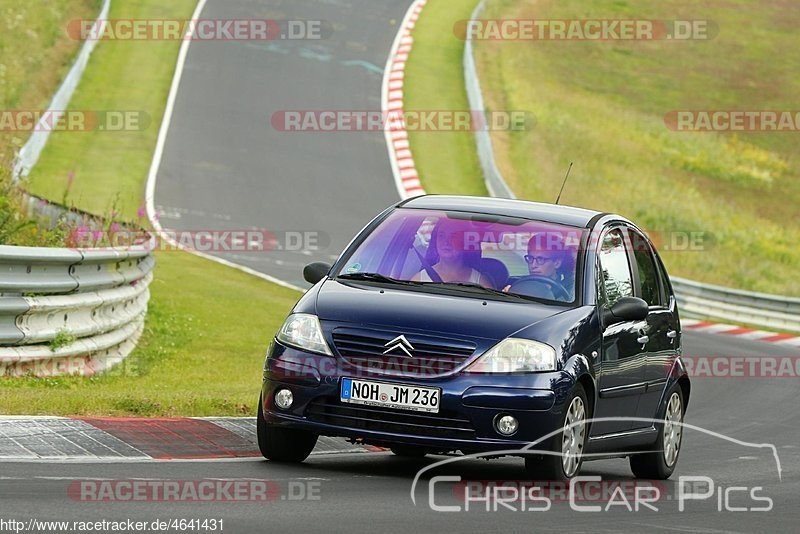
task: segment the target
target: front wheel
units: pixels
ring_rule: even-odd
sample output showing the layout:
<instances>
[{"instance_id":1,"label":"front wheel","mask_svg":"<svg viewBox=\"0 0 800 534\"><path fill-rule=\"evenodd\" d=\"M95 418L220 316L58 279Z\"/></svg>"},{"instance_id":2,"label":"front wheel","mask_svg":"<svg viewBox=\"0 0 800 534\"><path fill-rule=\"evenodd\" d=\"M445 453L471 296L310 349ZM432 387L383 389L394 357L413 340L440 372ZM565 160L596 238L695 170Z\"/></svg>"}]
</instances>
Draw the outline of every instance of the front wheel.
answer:
<instances>
[{"instance_id":1,"label":"front wheel","mask_svg":"<svg viewBox=\"0 0 800 534\"><path fill-rule=\"evenodd\" d=\"M259 448L262 455L267 459L278 462L293 463L301 463L307 458L315 446L318 436L310 432L301 430L281 428L267 423L264 418L262 397L259 400L257 422L257 435Z\"/></svg>"},{"instance_id":2,"label":"front wheel","mask_svg":"<svg viewBox=\"0 0 800 534\"><path fill-rule=\"evenodd\" d=\"M525 457L525 465L528 475L537 480L566 480L572 478L578 474L583 460L583 454L588 435L588 404L585 391L581 384L576 384L566 405L567 407L561 420L562 426L561 432L554 437L553 444L550 454L542 455L533 454Z\"/></svg>"},{"instance_id":3,"label":"front wheel","mask_svg":"<svg viewBox=\"0 0 800 534\"><path fill-rule=\"evenodd\" d=\"M684 407L681 389L677 384L668 397L663 421L660 425L660 431L656 442L651 450L646 452L632 455L629 460L632 472L638 478L664 480L670 477L676 467L682 441L682 425L684 413Z\"/></svg>"}]
</instances>

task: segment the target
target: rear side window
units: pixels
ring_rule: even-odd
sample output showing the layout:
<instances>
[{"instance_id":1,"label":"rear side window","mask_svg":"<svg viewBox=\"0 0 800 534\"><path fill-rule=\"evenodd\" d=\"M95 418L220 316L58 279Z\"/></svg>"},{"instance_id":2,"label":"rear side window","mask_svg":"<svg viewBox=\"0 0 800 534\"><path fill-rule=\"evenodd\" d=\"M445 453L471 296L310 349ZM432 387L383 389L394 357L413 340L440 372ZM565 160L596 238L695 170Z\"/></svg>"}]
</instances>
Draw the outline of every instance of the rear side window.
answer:
<instances>
[{"instance_id":1,"label":"rear side window","mask_svg":"<svg viewBox=\"0 0 800 534\"><path fill-rule=\"evenodd\" d=\"M629 235L634 258L638 272L639 286L641 298L647 302L649 306L662 306L666 304L664 295L659 282L660 277L652 251L647 239L637 232L633 230L629 230Z\"/></svg>"},{"instance_id":2,"label":"rear side window","mask_svg":"<svg viewBox=\"0 0 800 534\"><path fill-rule=\"evenodd\" d=\"M623 235L621 229L615 229L608 232L602 240L599 252L599 257L603 283L602 298L608 306L612 306L621 298L627 296L633 296L633 286L631 273Z\"/></svg>"},{"instance_id":3,"label":"rear side window","mask_svg":"<svg viewBox=\"0 0 800 534\"><path fill-rule=\"evenodd\" d=\"M669 306L671 296L670 289L667 272L662 260L654 250L655 259L656 259L659 272L659 280L661 284L661 288L662 302L666 305L664 306Z\"/></svg>"}]
</instances>

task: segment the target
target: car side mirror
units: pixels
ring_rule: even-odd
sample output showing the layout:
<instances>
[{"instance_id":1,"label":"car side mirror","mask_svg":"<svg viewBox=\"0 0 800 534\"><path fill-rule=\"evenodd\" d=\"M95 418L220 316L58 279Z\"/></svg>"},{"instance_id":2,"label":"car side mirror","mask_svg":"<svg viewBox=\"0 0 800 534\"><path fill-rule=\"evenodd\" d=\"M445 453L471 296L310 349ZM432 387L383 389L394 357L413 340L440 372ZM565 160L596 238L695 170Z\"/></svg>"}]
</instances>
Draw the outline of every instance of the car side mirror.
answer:
<instances>
[{"instance_id":1,"label":"car side mirror","mask_svg":"<svg viewBox=\"0 0 800 534\"><path fill-rule=\"evenodd\" d=\"M628 321L637 321L646 319L649 312L649 306L643 299L636 297L622 297L609 309L605 309L603 315L603 321L606 326L617 323Z\"/></svg>"},{"instance_id":2,"label":"car side mirror","mask_svg":"<svg viewBox=\"0 0 800 534\"><path fill-rule=\"evenodd\" d=\"M305 266L303 270L303 276L306 281L312 284L316 284L321 280L326 277L332 266L329 264L322 262L314 262Z\"/></svg>"}]
</instances>

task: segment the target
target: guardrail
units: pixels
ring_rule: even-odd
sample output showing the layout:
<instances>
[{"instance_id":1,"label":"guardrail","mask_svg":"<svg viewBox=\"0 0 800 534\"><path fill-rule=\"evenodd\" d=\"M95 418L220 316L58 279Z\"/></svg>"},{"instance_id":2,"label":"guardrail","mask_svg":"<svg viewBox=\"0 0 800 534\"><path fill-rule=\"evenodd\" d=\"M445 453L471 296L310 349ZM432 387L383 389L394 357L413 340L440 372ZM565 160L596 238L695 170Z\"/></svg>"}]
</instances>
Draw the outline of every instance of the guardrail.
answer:
<instances>
[{"instance_id":1,"label":"guardrail","mask_svg":"<svg viewBox=\"0 0 800 534\"><path fill-rule=\"evenodd\" d=\"M496 164L489 130L479 128L474 131L480 164L482 169L487 190L491 196L496 197L515 199L515 195L504 179ZM485 113L485 107L474 57L472 40L467 31L463 60L463 64L466 90L471 112L481 114L482 124L487 124ZM470 15L470 20L476 20L484 9L486 0L481 0Z\"/></svg>"},{"instance_id":2,"label":"guardrail","mask_svg":"<svg viewBox=\"0 0 800 534\"><path fill-rule=\"evenodd\" d=\"M155 261L147 247L103 250L0 246L0 376L51 376L67 374L90 375L109 368L123 359L133 350L143 329Z\"/></svg>"},{"instance_id":3,"label":"guardrail","mask_svg":"<svg viewBox=\"0 0 800 534\"><path fill-rule=\"evenodd\" d=\"M52 376L68 374L90 375L109 368L129 355L142 333L155 261L147 246L105 250L0 246L0 376ZM51 113L65 110L83 74L109 12L111 0L103 0L101 10L91 30L92 34L83 44L70 70L52 99L48 108ZM12 175L17 180L27 175L38 159L48 139L50 128L37 128L17 155ZM43 211L45 216L75 222L89 216L51 203L39 207L41 199L26 194L29 210Z\"/></svg>"},{"instance_id":4,"label":"guardrail","mask_svg":"<svg viewBox=\"0 0 800 534\"><path fill-rule=\"evenodd\" d=\"M682 315L695 318L746 324L800 333L800 298L796 298L745 291L702 283L672 276L671 281L676 294ZM515 198L513 191L509 187L496 164L489 131L478 129L475 133L477 150L487 189L492 197ZM484 103L474 57L473 43L468 31L466 38L463 61L466 90L470 107L473 112L484 113ZM481 0L470 16L472 21L478 19L485 7L485 0Z\"/></svg>"},{"instance_id":5,"label":"guardrail","mask_svg":"<svg viewBox=\"0 0 800 534\"><path fill-rule=\"evenodd\" d=\"M702 319L718 320L752 325L793 332L800 332L800 298L785 297L762 293L750 292L697 282L672 276L671 281L677 297L681 315Z\"/></svg>"}]
</instances>

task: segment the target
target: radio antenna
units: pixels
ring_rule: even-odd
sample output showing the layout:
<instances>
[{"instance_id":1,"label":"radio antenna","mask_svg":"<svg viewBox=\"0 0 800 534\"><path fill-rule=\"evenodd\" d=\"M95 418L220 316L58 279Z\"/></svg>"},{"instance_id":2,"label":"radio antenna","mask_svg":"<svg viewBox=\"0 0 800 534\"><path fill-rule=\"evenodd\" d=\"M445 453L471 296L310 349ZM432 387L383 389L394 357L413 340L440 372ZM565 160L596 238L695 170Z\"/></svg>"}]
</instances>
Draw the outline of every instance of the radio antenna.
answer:
<instances>
[{"instance_id":1,"label":"radio antenna","mask_svg":"<svg viewBox=\"0 0 800 534\"><path fill-rule=\"evenodd\" d=\"M573 162L570 162L569 166L567 171L557 198L555 204L558 205L559 201L565 185L569 176L571 169L573 165Z\"/></svg>"}]
</instances>

